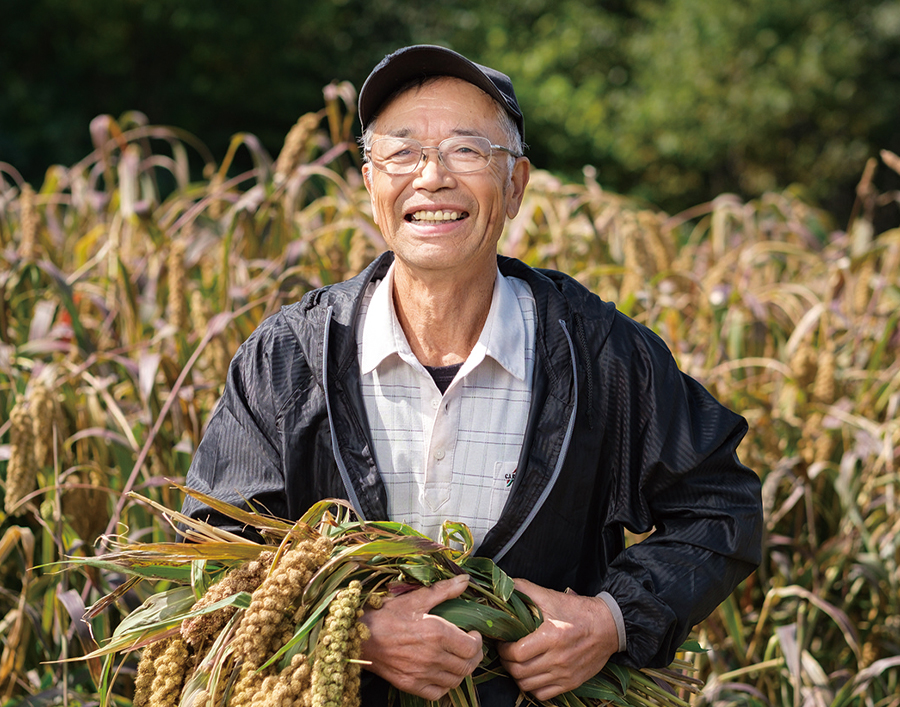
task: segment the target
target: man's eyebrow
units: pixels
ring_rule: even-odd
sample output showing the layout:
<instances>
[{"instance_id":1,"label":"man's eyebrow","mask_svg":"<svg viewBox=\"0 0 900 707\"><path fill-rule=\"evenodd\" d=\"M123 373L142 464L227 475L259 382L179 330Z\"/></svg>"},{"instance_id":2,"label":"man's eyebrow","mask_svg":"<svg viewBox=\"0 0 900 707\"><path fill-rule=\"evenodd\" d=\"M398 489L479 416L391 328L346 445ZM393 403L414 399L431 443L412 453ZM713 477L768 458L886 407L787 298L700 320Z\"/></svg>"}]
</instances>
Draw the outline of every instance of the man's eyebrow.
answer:
<instances>
[{"instance_id":1,"label":"man's eyebrow","mask_svg":"<svg viewBox=\"0 0 900 707\"><path fill-rule=\"evenodd\" d=\"M471 136L486 137L483 131L478 130L471 128L465 128L461 127L450 130L451 136ZM405 138L410 137L411 133L411 128L403 127L392 130L387 133L388 137Z\"/></svg>"},{"instance_id":2,"label":"man's eyebrow","mask_svg":"<svg viewBox=\"0 0 900 707\"><path fill-rule=\"evenodd\" d=\"M471 136L486 137L483 131L467 128L457 128L451 131L454 136Z\"/></svg>"}]
</instances>

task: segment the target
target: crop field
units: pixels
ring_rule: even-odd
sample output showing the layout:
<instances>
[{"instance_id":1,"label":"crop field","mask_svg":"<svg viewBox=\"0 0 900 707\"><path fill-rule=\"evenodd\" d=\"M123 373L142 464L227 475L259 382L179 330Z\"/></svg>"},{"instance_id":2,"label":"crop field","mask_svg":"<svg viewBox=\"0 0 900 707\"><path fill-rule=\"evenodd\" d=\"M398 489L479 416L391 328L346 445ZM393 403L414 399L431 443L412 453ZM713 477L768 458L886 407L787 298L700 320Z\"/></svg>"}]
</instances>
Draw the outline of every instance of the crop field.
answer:
<instances>
[{"instance_id":1,"label":"crop field","mask_svg":"<svg viewBox=\"0 0 900 707\"><path fill-rule=\"evenodd\" d=\"M175 532L161 514L130 496L133 491L167 508L180 509L181 495L168 480L182 481L220 392L231 356L261 320L310 289L355 275L384 247L359 172L359 152L351 134L353 91L345 84L329 86L322 112L301 116L274 160L251 134L237 134L225 156L212 156L196 138L175 128L149 125L141 114L96 117L89 127L96 149L76 165L52 167L36 189L23 182L13 166L0 163L0 559L0 705L97 704L91 664L74 659L113 629L131 607L126 598L85 624L80 616L123 578L87 567L65 571L56 563L66 557L91 555L107 547L106 535L117 534L136 542L172 540ZM668 214L604 190L590 167L576 184L536 169L519 216L507 226L500 251L535 266L562 269L662 336L682 368L750 422L740 457L761 476L766 517L763 563L694 633L706 652L686 655L705 684L691 705L899 706L900 691L900 225L876 233L876 214L895 213L900 194L880 192L878 174L900 170L900 157L884 151L861 174L854 216L841 225L788 190L749 201L727 194L680 214ZM116 704L130 705L135 656L121 664L111 692ZM166 583L140 585L139 600ZM235 163L253 165L236 175Z\"/></svg>"}]
</instances>

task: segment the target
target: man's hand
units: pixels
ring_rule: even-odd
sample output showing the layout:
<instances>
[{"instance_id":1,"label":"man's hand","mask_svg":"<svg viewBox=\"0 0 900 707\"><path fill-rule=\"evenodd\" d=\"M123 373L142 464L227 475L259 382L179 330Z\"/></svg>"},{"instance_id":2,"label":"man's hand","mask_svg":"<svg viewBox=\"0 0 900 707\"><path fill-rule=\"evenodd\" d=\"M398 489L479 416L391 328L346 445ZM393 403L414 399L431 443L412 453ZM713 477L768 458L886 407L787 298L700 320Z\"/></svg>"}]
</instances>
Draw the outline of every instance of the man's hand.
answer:
<instances>
[{"instance_id":1,"label":"man's hand","mask_svg":"<svg viewBox=\"0 0 900 707\"><path fill-rule=\"evenodd\" d=\"M600 671L610 657L618 648L618 637L614 619L605 602L599 598L558 592L541 587L526 580L515 579L516 588L528 595L543 612L544 620L537 630L516 642L499 644L498 651L503 665L522 690L530 693L540 700L546 700L577 687Z\"/></svg>"},{"instance_id":2,"label":"man's hand","mask_svg":"<svg viewBox=\"0 0 900 707\"><path fill-rule=\"evenodd\" d=\"M399 596L386 598L380 609L366 609L362 620L370 629L371 637L363 643L361 658L372 662L367 668L403 691L435 701L461 683L464 678L473 672L482 659L482 636L476 631L465 632L443 618L427 613L434 607L448 599L457 597L466 589L468 576L458 576Z\"/></svg>"}]
</instances>

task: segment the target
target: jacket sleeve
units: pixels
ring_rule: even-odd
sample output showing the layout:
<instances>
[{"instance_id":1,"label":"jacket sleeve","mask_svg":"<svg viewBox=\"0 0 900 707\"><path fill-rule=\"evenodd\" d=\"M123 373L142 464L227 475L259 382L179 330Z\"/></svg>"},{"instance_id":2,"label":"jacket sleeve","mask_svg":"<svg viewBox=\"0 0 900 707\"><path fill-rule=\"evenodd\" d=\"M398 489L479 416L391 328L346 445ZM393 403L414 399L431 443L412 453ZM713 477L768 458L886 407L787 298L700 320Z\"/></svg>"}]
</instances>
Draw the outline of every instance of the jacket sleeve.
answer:
<instances>
[{"instance_id":1,"label":"jacket sleeve","mask_svg":"<svg viewBox=\"0 0 900 707\"><path fill-rule=\"evenodd\" d=\"M187 475L186 486L243 508L252 503L255 510L279 517L286 517L284 473L280 450L279 410L289 385L289 356L280 350L279 337L284 335L284 327L279 325L280 315L275 315L254 332L241 346L230 364L224 392L210 418L202 440L194 455ZM204 520L239 534L253 535L231 519L223 517L195 498L187 496L181 512L191 517Z\"/></svg>"},{"instance_id":2,"label":"jacket sleeve","mask_svg":"<svg viewBox=\"0 0 900 707\"><path fill-rule=\"evenodd\" d=\"M745 420L718 403L698 382L678 370L666 346L648 330L638 336L639 343L628 355L607 361L609 382L618 391L611 422L616 436L614 493L607 521L637 533L653 532L646 539L627 548L611 562L601 588L613 596L623 613L628 649L616 659L636 667L667 665L694 625L708 616L760 563L762 524L761 484L757 475L738 460L737 448L748 428Z\"/></svg>"}]
</instances>

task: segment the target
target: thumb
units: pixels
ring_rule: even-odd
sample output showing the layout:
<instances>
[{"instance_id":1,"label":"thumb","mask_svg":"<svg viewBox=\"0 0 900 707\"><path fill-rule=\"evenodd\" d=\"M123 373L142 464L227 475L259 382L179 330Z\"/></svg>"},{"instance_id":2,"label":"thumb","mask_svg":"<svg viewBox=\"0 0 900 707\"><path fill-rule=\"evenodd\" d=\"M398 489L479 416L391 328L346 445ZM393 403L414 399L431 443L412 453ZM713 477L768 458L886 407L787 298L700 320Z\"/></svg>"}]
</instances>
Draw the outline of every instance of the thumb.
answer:
<instances>
[{"instance_id":1,"label":"thumb","mask_svg":"<svg viewBox=\"0 0 900 707\"><path fill-rule=\"evenodd\" d=\"M423 613L427 613L434 607L445 601L459 596L464 592L468 585L469 579L469 575L459 575L450 579L438 581L429 587L422 590L416 593L422 602L420 606Z\"/></svg>"}]
</instances>

